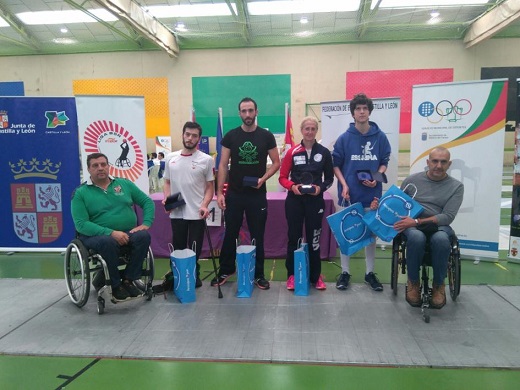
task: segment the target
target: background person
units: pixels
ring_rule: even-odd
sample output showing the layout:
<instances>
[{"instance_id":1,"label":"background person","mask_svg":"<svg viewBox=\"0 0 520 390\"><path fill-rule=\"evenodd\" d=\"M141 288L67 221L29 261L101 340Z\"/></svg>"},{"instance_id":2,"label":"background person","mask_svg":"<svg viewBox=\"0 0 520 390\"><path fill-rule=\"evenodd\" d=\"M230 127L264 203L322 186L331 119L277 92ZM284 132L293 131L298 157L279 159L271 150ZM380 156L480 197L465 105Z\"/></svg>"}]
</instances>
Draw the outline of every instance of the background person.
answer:
<instances>
[{"instance_id":1,"label":"background person","mask_svg":"<svg viewBox=\"0 0 520 390\"><path fill-rule=\"evenodd\" d=\"M288 239L286 265L288 279L286 285L288 290L294 290L294 252L297 248L298 241L302 236L302 230L305 223L305 234L309 249L309 268L310 282L319 290L325 290L326 286L323 280L321 273L320 242L323 216L325 208L323 193L333 184L334 174L331 153L327 148L319 144L316 140L318 128L318 121L312 117L306 117L302 120L300 128L303 138L301 143L289 149L284 158L280 171L279 183L288 190L285 206L285 211L288 227ZM312 185L312 193L306 193L307 189L302 189L302 185Z\"/></svg>"},{"instance_id":2,"label":"background person","mask_svg":"<svg viewBox=\"0 0 520 390\"><path fill-rule=\"evenodd\" d=\"M382 183L374 180L359 180L357 173L361 170L378 171L382 173L386 171L390 156L391 148L387 137L375 122L368 121L373 108L373 101L364 94L357 94L350 102L350 110L354 121L345 133L341 134L335 142L332 155L335 174L338 180L338 204L342 210L345 205L343 199L352 203L360 202L367 211L373 199L382 196ZM375 261L376 241L365 248L366 263L365 282L375 291L382 291L383 287L374 273ZM347 289L350 281L350 256L340 254L342 271L337 281L336 288L343 290Z\"/></svg>"},{"instance_id":3,"label":"background person","mask_svg":"<svg viewBox=\"0 0 520 390\"><path fill-rule=\"evenodd\" d=\"M431 307L441 309L446 303L445 286L444 281L446 277L449 257L451 250L450 236L455 234L449 225L453 222L463 201L464 187L462 183L448 175L447 171L451 164L449 150L443 147L437 147L432 149L426 162L428 170L410 175L402 182L401 189L405 189L408 184L413 184L417 189L414 199L423 206L424 210L416 220L406 216L395 223L394 228L399 232L403 232L406 237L406 258L408 281L407 279L406 300L411 306L421 306L419 271L424 254L427 236L430 236L430 243L433 274L432 300ZM408 189L412 194L416 189Z\"/></svg>"},{"instance_id":4,"label":"background person","mask_svg":"<svg viewBox=\"0 0 520 390\"><path fill-rule=\"evenodd\" d=\"M242 125L226 133L221 142L222 148L217 180L217 199L219 207L225 211L225 216L226 229L220 256L220 268L218 276L212 280L211 285L224 284L230 276L235 273L236 243L245 213L251 240L255 239L256 253L255 284L261 289L269 289L270 285L264 274L264 237L267 214L266 181L280 168L280 160L275 138L271 132L256 125L256 117L258 113L257 104L253 99L246 97L241 100L238 106L240 116L242 120ZM231 161L228 188L224 197L223 190L228 172L228 165ZM256 186L244 183L244 177L256 178ZM271 158L272 164L267 171L267 156Z\"/></svg>"},{"instance_id":5,"label":"background person","mask_svg":"<svg viewBox=\"0 0 520 390\"><path fill-rule=\"evenodd\" d=\"M202 248L205 229L205 220L208 216L210 211L208 207L214 195L214 161L212 157L196 149L203 131L201 127L197 122L186 122L183 127L182 136L183 148L178 151L168 154L165 160L164 181L164 206L167 196L180 192L182 198L186 204L169 211L172 230L172 244L175 250L192 249L192 243L196 243L195 249L197 262L196 287L202 286L200 275L200 266L198 262Z\"/></svg>"},{"instance_id":6,"label":"background person","mask_svg":"<svg viewBox=\"0 0 520 390\"><path fill-rule=\"evenodd\" d=\"M148 230L154 219L154 204L150 197L142 191L132 181L122 178L116 178L109 175L109 169L108 158L103 153L92 153L87 158L87 167L90 178L73 192L71 204L72 216L78 237L88 249L92 249L101 255L107 264L112 288L113 297L117 300L124 300L130 296L134 297L143 294L131 283L141 277L143 261L147 255L151 239ZM131 248L129 261L122 280L118 269L121 246L129 245ZM137 227L137 218L134 208L135 203L143 209L143 223Z\"/></svg>"}]
</instances>

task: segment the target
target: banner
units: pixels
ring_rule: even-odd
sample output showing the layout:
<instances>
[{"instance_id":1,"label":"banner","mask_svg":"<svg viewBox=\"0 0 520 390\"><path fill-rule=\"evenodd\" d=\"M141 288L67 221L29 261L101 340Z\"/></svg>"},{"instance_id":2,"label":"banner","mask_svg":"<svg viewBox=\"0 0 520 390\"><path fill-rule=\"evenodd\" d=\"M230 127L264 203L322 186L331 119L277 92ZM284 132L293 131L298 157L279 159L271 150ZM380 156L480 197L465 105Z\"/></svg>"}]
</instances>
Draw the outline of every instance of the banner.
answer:
<instances>
[{"instance_id":1,"label":"banner","mask_svg":"<svg viewBox=\"0 0 520 390\"><path fill-rule=\"evenodd\" d=\"M106 96L76 96L76 103L78 115L79 139L84 175L87 174L86 155L97 152L107 155L110 166L110 174L113 176L126 178L132 181L145 193L149 193L149 183L146 159L146 142L144 108L144 97Z\"/></svg>"},{"instance_id":2,"label":"banner","mask_svg":"<svg viewBox=\"0 0 520 390\"><path fill-rule=\"evenodd\" d=\"M392 152L386 173L389 182L383 185L383 192L387 190L392 184L398 185L398 162L399 140L400 98L385 98L383 99L373 99L374 109L370 116L370 121L377 123L380 128L386 135L390 144ZM349 107L349 101L321 102L322 144L332 151L335 142L339 135L346 131L350 124L354 122ZM337 203L337 191L329 191ZM338 188L335 183L334 188Z\"/></svg>"},{"instance_id":3,"label":"banner","mask_svg":"<svg viewBox=\"0 0 520 390\"><path fill-rule=\"evenodd\" d=\"M217 125L216 136L216 157L215 168L218 172L221 157L221 153L222 147L221 143L223 136L223 129L222 131L223 126L222 121L222 108L219 108L218 111Z\"/></svg>"},{"instance_id":4,"label":"banner","mask_svg":"<svg viewBox=\"0 0 520 390\"><path fill-rule=\"evenodd\" d=\"M74 98L10 97L0 99L0 142L2 146L0 157L0 201L2 205L0 209L0 222L2 229L0 236L0 250L13 251L17 250L30 251L42 251L63 250L76 235L70 211L70 201L73 191L80 183L80 173L77 119Z\"/></svg>"},{"instance_id":5,"label":"banner","mask_svg":"<svg viewBox=\"0 0 520 390\"><path fill-rule=\"evenodd\" d=\"M508 255L509 259L508 262L513 262L520 263L520 120L517 120L516 123L514 145L513 168L513 177L511 215L510 226L509 249ZM520 107L520 80L517 80L516 84L517 90L515 102Z\"/></svg>"},{"instance_id":6,"label":"banner","mask_svg":"<svg viewBox=\"0 0 520 390\"><path fill-rule=\"evenodd\" d=\"M159 152L163 152L165 156L172 151L172 146L171 137L169 136L156 136L155 138L156 152L159 153Z\"/></svg>"},{"instance_id":7,"label":"banner","mask_svg":"<svg viewBox=\"0 0 520 390\"><path fill-rule=\"evenodd\" d=\"M498 252L505 122L508 82L504 79L455 83L420 85L413 87L410 173L420 172L426 169L426 161L431 150L437 146L443 146L450 150L452 163L448 174L464 183L464 199L456 219L452 225L459 239L462 254L477 259L498 259Z\"/></svg>"},{"instance_id":8,"label":"banner","mask_svg":"<svg viewBox=\"0 0 520 390\"><path fill-rule=\"evenodd\" d=\"M280 158L282 159L284 158L287 151L296 144L294 139L294 135L292 123L288 104L287 102L285 106L286 118L286 125L284 138L283 145L280 152Z\"/></svg>"}]
</instances>

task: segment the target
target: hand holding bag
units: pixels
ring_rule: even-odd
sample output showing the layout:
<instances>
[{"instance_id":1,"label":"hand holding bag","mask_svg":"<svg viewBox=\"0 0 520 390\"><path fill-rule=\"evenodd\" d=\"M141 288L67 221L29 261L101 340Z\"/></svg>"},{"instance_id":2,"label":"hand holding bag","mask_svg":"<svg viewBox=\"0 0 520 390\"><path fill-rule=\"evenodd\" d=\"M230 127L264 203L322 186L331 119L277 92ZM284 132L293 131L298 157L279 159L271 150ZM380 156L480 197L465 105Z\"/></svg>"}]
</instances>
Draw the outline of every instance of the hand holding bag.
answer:
<instances>
[{"instance_id":1,"label":"hand holding bag","mask_svg":"<svg viewBox=\"0 0 520 390\"><path fill-rule=\"evenodd\" d=\"M195 250L186 249L178 250L173 250L173 247L169 244L172 250L170 257L172 270L174 279L173 290L175 294L181 303L186 303L195 302L196 298L195 290L196 274L196 255Z\"/></svg>"},{"instance_id":2,"label":"hand holding bag","mask_svg":"<svg viewBox=\"0 0 520 390\"><path fill-rule=\"evenodd\" d=\"M363 223L364 209L360 202L350 205L349 201L349 206L342 210L326 217L327 221L336 240L342 254L349 256L372 243L375 239L367 226Z\"/></svg>"},{"instance_id":3,"label":"hand holding bag","mask_svg":"<svg viewBox=\"0 0 520 390\"><path fill-rule=\"evenodd\" d=\"M237 285L237 292L236 296L240 298L251 298L254 285L254 281L256 261L256 247L253 240L252 245L238 245L236 252Z\"/></svg>"},{"instance_id":4,"label":"hand holding bag","mask_svg":"<svg viewBox=\"0 0 520 390\"><path fill-rule=\"evenodd\" d=\"M417 188L412 184L408 184L404 190L410 186L415 189L415 194L411 197L393 184L382 197L379 201L379 205L377 210L372 210L365 214L363 221L371 231L384 241L391 242L398 232L394 229L393 225L403 217L414 218L423 211L423 207L417 202L413 198L417 192Z\"/></svg>"},{"instance_id":5,"label":"hand holding bag","mask_svg":"<svg viewBox=\"0 0 520 390\"><path fill-rule=\"evenodd\" d=\"M303 243L300 238L300 244L298 249L294 251L294 295L299 296L309 296L310 282L309 262L309 258L308 243Z\"/></svg>"}]
</instances>

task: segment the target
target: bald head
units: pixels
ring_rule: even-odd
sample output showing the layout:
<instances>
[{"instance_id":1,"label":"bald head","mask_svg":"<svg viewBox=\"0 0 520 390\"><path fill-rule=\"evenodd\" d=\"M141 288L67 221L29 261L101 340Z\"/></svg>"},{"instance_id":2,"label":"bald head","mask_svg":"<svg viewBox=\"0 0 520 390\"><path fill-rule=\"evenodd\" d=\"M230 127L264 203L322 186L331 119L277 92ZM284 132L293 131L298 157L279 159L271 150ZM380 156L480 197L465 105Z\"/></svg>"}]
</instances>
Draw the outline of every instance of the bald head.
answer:
<instances>
[{"instance_id":1,"label":"bald head","mask_svg":"<svg viewBox=\"0 0 520 390\"><path fill-rule=\"evenodd\" d=\"M444 179L447 175L447 171L451 164L450 158L450 154L449 150L443 147L436 147L432 149L427 160L427 164L428 168L427 175L431 180L438 181Z\"/></svg>"},{"instance_id":2,"label":"bald head","mask_svg":"<svg viewBox=\"0 0 520 390\"><path fill-rule=\"evenodd\" d=\"M434 148L430 151L429 158L430 159L432 158L432 154L442 153L447 159L449 161L451 156L449 151L447 148L440 146Z\"/></svg>"}]
</instances>

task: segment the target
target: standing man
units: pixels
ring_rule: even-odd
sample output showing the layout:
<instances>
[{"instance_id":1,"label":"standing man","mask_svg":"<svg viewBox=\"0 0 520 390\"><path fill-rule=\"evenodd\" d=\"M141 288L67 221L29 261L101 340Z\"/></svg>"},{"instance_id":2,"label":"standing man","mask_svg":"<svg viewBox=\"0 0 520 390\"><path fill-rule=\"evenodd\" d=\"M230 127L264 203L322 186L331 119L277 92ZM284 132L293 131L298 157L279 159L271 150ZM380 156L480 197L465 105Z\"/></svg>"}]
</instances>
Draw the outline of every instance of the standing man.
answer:
<instances>
[{"instance_id":1,"label":"standing man","mask_svg":"<svg viewBox=\"0 0 520 390\"><path fill-rule=\"evenodd\" d=\"M225 211L226 230L220 256L220 267L219 274L211 281L211 285L224 284L230 276L235 273L236 241L238 237L244 214L245 214L251 238L255 240L256 250L255 284L261 289L269 289L270 283L265 279L264 268L264 237L267 214L266 182L280 167L279 155L275 139L272 133L256 125L256 117L258 113L257 104L253 99L246 97L241 100L238 106L240 116L242 120L242 125L226 133L221 142L222 147L218 175L217 201L220 208ZM229 162L230 164L228 189L225 196L223 190L227 176ZM267 171L266 167L268 155L273 163Z\"/></svg>"},{"instance_id":2,"label":"standing man","mask_svg":"<svg viewBox=\"0 0 520 390\"><path fill-rule=\"evenodd\" d=\"M449 150L443 147L437 147L432 149L426 162L429 170L410 175L402 182L401 189L405 189L408 184L413 184L417 189L414 199L425 208L416 220L405 216L394 224L394 229L406 235L406 261L408 278L406 293L406 300L412 306L421 306L420 280L419 271L424 254L426 241L429 236L433 272L432 307L439 309L446 305L445 281L451 248L450 237L455 234L450 226L457 214L463 200L464 187L461 182L446 173L451 164Z\"/></svg>"},{"instance_id":3,"label":"standing man","mask_svg":"<svg viewBox=\"0 0 520 390\"><path fill-rule=\"evenodd\" d=\"M186 122L183 127L183 149L167 155L165 164L164 177L164 197L163 204L165 204L166 198L172 194L179 193L186 204L169 211L173 236L172 243L174 250L191 249L194 241L197 262L196 269L196 288L203 286L200 277L200 266L198 262L202 248L205 228L205 220L208 216L210 211L208 207L214 195L214 161L212 157L196 149L202 133L202 127L197 122Z\"/></svg>"},{"instance_id":4,"label":"standing man","mask_svg":"<svg viewBox=\"0 0 520 390\"><path fill-rule=\"evenodd\" d=\"M142 191L132 181L122 178L116 178L109 175L109 165L107 156L101 153L94 153L87 156L87 168L90 175L86 182L76 189L73 194L71 204L71 210L74 223L79 238L88 249L92 249L101 255L107 264L111 282L113 297L117 300L124 300L129 297L135 297L142 294L134 285L133 281L140 279L141 275L143 262L148 252L151 239L148 230L154 219L154 204L150 197ZM121 247L127 245L131 247L130 260L124 272L122 281L118 268ZM134 208L135 203L143 209L143 223L137 227L137 218Z\"/></svg>"},{"instance_id":5,"label":"standing man","mask_svg":"<svg viewBox=\"0 0 520 390\"><path fill-rule=\"evenodd\" d=\"M376 123L369 121L369 117L373 109L373 101L364 94L359 93L350 102L350 110L354 121L345 133L341 134L335 142L332 155L335 174L338 180L338 203L341 209L344 208L344 200L352 203L361 202L364 208L368 210L372 201L382 196L382 183L375 180L361 180L358 171L377 171L382 173L386 171L392 149L386 136ZM375 291L382 291L383 287L374 273L376 245L375 241L365 248L366 264L365 282ZM350 281L350 256L340 254L342 271L335 286L341 290L347 289Z\"/></svg>"}]
</instances>

